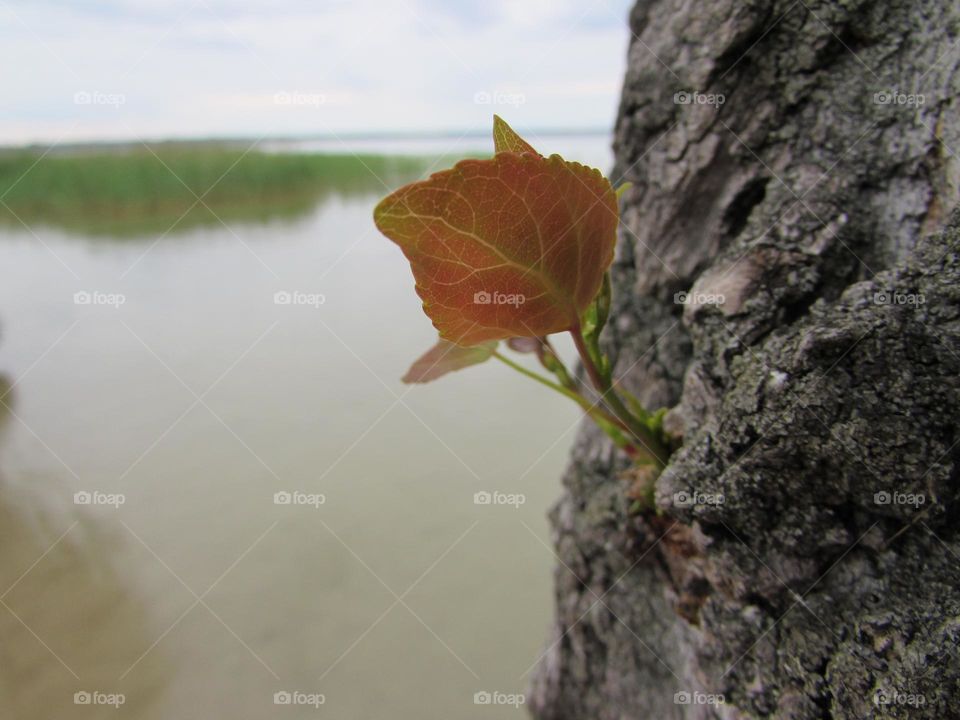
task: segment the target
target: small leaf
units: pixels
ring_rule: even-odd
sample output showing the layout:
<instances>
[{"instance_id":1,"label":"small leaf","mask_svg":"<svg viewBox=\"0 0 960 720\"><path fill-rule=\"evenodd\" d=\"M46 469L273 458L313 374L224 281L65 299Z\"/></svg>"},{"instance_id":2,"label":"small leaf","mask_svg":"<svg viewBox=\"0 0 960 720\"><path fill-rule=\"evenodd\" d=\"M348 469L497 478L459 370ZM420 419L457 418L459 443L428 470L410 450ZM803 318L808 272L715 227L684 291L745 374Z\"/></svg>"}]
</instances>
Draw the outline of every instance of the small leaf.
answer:
<instances>
[{"instance_id":1,"label":"small leaf","mask_svg":"<svg viewBox=\"0 0 960 720\"><path fill-rule=\"evenodd\" d=\"M616 196L618 200L622 197L625 192L633 186L632 182L626 181L616 188Z\"/></svg>"},{"instance_id":2,"label":"small leaf","mask_svg":"<svg viewBox=\"0 0 960 720\"><path fill-rule=\"evenodd\" d=\"M507 124L504 120L497 115L494 115L493 132L493 136L496 153L505 152L528 153L539 155L539 153Z\"/></svg>"},{"instance_id":3,"label":"small leaf","mask_svg":"<svg viewBox=\"0 0 960 720\"><path fill-rule=\"evenodd\" d=\"M497 346L497 342L489 342L471 347L462 347L444 340L440 339L431 349L414 362L402 379L403 383L412 384L429 382L451 372L484 362L494 355Z\"/></svg>"},{"instance_id":4,"label":"small leaf","mask_svg":"<svg viewBox=\"0 0 960 720\"><path fill-rule=\"evenodd\" d=\"M604 275L612 262L618 221L616 198L609 181L597 170L553 156L546 158L529 153L500 152L490 159L461 161L453 168L399 189L379 203L373 214L378 230L399 245L409 261L424 308L442 338L464 346L513 337L543 336L572 329L601 288Z\"/></svg>"},{"instance_id":5,"label":"small leaf","mask_svg":"<svg viewBox=\"0 0 960 720\"><path fill-rule=\"evenodd\" d=\"M611 301L611 284L608 272L604 277L600 291L585 311L581 320L582 328L585 337L592 340L598 338L606 323L609 316Z\"/></svg>"}]
</instances>

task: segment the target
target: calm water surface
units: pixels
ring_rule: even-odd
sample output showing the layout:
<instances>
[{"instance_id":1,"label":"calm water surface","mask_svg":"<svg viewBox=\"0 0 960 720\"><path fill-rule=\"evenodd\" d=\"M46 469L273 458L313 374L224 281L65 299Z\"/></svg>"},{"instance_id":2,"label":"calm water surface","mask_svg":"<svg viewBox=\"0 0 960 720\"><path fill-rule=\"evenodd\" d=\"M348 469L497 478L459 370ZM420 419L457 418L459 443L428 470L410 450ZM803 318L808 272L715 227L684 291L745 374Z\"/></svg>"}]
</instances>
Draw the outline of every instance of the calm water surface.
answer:
<instances>
[{"instance_id":1,"label":"calm water surface","mask_svg":"<svg viewBox=\"0 0 960 720\"><path fill-rule=\"evenodd\" d=\"M476 692L522 693L542 647L551 613L552 557L545 513L559 491L559 479L579 416L575 407L494 363L412 389L398 382L410 361L433 342L435 332L420 310L407 264L397 249L376 233L369 216L376 196L329 198L300 219L205 228L122 241L72 235L52 228L0 229L0 368L10 411L0 418L0 704L4 717L33 718L453 718L524 717L525 710L473 704ZM490 151L487 139L446 139L356 147L360 150L463 155ZM539 146L607 169L607 138L544 138ZM526 495L520 507L476 505L474 493L496 490ZM74 704L75 691L124 693L121 708ZM275 692L323 693L323 707L274 705ZM275 504L275 493L323 494L323 505ZM123 295L120 306L76 303L76 292ZM323 304L276 304L277 292L323 295ZM123 505L75 503L81 492L123 495ZM308 143L270 149L313 153L327 148Z\"/></svg>"}]
</instances>

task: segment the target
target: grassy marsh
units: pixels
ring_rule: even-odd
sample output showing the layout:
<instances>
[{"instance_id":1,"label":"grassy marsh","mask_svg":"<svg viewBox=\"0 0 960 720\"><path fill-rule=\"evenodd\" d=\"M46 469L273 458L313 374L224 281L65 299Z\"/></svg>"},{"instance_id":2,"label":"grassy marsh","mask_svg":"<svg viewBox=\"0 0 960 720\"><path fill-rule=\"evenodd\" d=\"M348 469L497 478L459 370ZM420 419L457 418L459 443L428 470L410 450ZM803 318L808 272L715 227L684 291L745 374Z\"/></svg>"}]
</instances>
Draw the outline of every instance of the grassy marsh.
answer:
<instances>
[{"instance_id":1,"label":"grassy marsh","mask_svg":"<svg viewBox=\"0 0 960 720\"><path fill-rule=\"evenodd\" d=\"M262 221L277 217L293 217L307 212L327 196L380 193L415 178L427 168L427 159L408 156L269 153L224 145L204 143L162 143L152 147L100 148L66 151L0 150L0 222L9 226L46 225L89 234L121 237L181 230L222 221Z\"/></svg>"}]
</instances>

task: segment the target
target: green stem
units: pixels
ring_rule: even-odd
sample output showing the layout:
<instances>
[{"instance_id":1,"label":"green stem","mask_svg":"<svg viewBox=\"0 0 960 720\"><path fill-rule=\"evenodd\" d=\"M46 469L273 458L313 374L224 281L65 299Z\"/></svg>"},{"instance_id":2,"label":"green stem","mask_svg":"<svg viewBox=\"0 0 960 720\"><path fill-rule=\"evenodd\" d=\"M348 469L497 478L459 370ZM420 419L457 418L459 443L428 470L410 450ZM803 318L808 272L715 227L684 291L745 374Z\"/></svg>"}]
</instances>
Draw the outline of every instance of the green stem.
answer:
<instances>
[{"instance_id":1,"label":"green stem","mask_svg":"<svg viewBox=\"0 0 960 720\"><path fill-rule=\"evenodd\" d=\"M574 391L552 381L514 361L498 352L494 352L493 356L516 371L557 392L574 401L599 424L602 429L616 441L618 445L634 458L639 453L624 436L623 432L633 434L632 430L619 419Z\"/></svg>"},{"instance_id":2,"label":"green stem","mask_svg":"<svg viewBox=\"0 0 960 720\"><path fill-rule=\"evenodd\" d=\"M560 385L512 360L498 352L493 352L494 357L518 372L571 399L591 414L598 413L604 416L606 420L618 425L622 424L620 420L605 413L602 409L591 404L587 399L567 388ZM623 430L630 430L626 426Z\"/></svg>"},{"instance_id":3,"label":"green stem","mask_svg":"<svg viewBox=\"0 0 960 720\"><path fill-rule=\"evenodd\" d=\"M642 422L633 415L613 389L611 378L604 376L592 359L581 329L579 322L570 332L591 382L603 401L617 418L626 426L641 445L638 449L660 468L665 466L669 453L661 440Z\"/></svg>"}]
</instances>

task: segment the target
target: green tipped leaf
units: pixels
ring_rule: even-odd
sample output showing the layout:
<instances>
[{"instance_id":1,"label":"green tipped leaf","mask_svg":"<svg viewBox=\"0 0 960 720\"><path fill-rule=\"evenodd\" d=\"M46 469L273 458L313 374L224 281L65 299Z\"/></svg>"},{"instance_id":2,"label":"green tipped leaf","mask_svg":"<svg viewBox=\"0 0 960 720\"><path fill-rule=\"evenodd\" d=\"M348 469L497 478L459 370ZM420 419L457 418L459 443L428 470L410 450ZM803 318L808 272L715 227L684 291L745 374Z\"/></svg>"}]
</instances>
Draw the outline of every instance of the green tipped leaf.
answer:
<instances>
[{"instance_id":1,"label":"green tipped leaf","mask_svg":"<svg viewBox=\"0 0 960 720\"><path fill-rule=\"evenodd\" d=\"M493 136L496 153L504 152L527 153L538 155L540 154L507 124L504 120L497 115L494 115L493 132Z\"/></svg>"}]
</instances>

